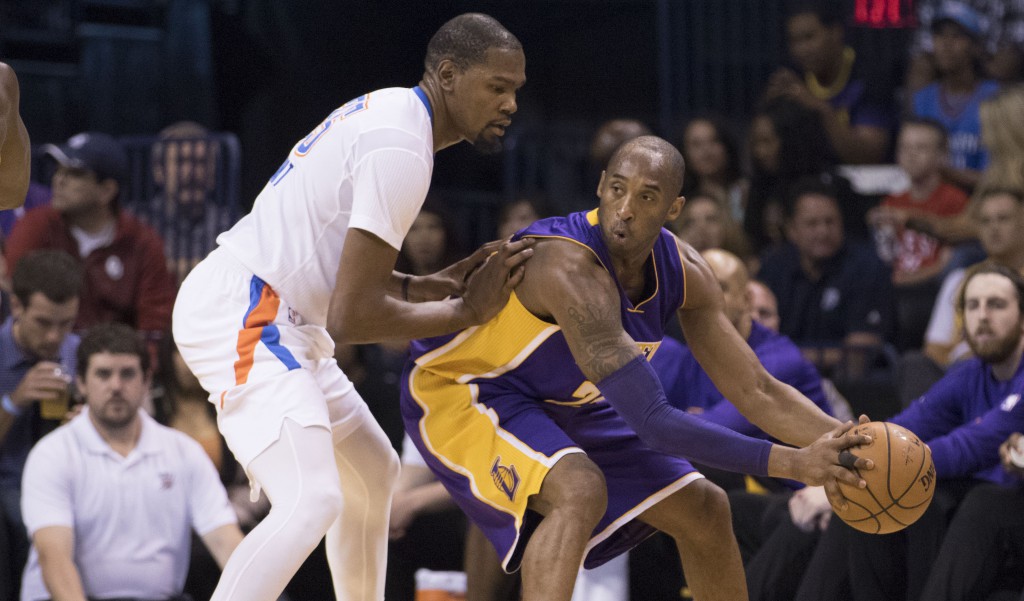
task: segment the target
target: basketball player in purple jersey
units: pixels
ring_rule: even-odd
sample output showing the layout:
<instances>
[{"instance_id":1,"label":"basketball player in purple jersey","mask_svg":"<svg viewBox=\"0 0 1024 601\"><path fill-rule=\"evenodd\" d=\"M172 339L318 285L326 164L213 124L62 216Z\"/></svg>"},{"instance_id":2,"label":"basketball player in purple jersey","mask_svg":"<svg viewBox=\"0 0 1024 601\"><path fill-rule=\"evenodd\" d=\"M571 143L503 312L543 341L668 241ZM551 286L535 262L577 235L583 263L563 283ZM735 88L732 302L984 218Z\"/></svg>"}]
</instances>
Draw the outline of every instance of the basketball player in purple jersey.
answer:
<instances>
[{"instance_id":1,"label":"basketball player in purple jersey","mask_svg":"<svg viewBox=\"0 0 1024 601\"><path fill-rule=\"evenodd\" d=\"M794 389L769 376L725 315L720 284L700 255L661 226L680 213L683 158L670 143L649 135L627 142L614 154L598 185L599 209L535 222L512 239L536 238L535 253L505 308L487 323L448 336L415 342L403 381L402 408L407 430L429 466L494 545L507 572L523 567L524 600L569 601L579 565L597 566L661 529L676 540L691 590L702 601L746 599L745 581L725 493L702 477L684 457L722 469L788 478L826 487L836 502L845 503L838 490L839 480L858 487L863 482L840 462L840 452L867 439L846 432L853 424L840 425ZM667 321L676 315L694 354L719 389L758 427L795 448L746 437L671 407L648 360L658 349ZM856 467L871 468L870 462L860 459Z\"/></svg>"}]
</instances>

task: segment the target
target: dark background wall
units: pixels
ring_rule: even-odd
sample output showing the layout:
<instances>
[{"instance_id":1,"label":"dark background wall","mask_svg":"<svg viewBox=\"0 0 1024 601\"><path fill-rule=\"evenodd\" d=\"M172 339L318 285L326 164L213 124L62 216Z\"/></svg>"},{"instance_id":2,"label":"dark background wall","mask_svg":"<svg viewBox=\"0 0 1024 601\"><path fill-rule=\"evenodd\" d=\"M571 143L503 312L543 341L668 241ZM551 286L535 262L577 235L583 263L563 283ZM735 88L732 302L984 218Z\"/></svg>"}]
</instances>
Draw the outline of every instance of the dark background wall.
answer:
<instances>
[{"instance_id":1,"label":"dark background wall","mask_svg":"<svg viewBox=\"0 0 1024 601\"><path fill-rule=\"evenodd\" d=\"M499 157L479 157L466 146L439 154L434 178L437 187L510 196L534 191L579 187L580 165L590 133L605 118L639 117L674 141L682 122L692 113L712 108L744 124L769 73L784 61L784 0L576 0L484 1L432 0L427 2L308 0L0 0L0 59L15 65L23 86L23 113L34 143L61 141L77 131L95 129L117 134L154 133L174 120L189 119L238 134L243 151L242 199L252 199L292 145L335 107L362 93L379 87L415 85L422 72L422 56L429 37L446 19L465 11L482 11L495 16L522 40L527 56L527 83L507 142L510 151ZM906 31L851 28L850 39L859 50L899 63Z\"/></svg>"}]
</instances>

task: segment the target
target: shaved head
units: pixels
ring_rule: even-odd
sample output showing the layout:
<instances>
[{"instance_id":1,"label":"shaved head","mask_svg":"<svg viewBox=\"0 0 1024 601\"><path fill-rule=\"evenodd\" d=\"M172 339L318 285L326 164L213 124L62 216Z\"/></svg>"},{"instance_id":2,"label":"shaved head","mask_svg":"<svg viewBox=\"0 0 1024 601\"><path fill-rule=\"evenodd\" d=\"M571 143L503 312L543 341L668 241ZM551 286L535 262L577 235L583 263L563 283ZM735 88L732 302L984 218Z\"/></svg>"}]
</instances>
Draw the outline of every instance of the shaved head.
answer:
<instances>
[{"instance_id":1,"label":"shaved head","mask_svg":"<svg viewBox=\"0 0 1024 601\"><path fill-rule=\"evenodd\" d=\"M735 254L719 249L709 249L701 253L713 272L722 289L725 302L725 312L730 320L745 339L749 335L750 327L750 295L747 288L749 280L749 274L743 262Z\"/></svg>"},{"instance_id":2,"label":"shaved head","mask_svg":"<svg viewBox=\"0 0 1024 601\"><path fill-rule=\"evenodd\" d=\"M615 172L614 167L627 158L637 154L644 154L650 157L653 164L660 168L665 179L665 187L666 193L674 197L679 196L682 190L684 169L685 165L682 155L676 147L667 141L657 136L640 136L623 143L614 153L608 163L607 172Z\"/></svg>"},{"instance_id":3,"label":"shaved head","mask_svg":"<svg viewBox=\"0 0 1024 601\"><path fill-rule=\"evenodd\" d=\"M743 262L735 255L727 251L719 249L709 249L700 254L708 263L714 273L719 280L733 280L739 285L745 287L749 277L747 270Z\"/></svg>"}]
</instances>

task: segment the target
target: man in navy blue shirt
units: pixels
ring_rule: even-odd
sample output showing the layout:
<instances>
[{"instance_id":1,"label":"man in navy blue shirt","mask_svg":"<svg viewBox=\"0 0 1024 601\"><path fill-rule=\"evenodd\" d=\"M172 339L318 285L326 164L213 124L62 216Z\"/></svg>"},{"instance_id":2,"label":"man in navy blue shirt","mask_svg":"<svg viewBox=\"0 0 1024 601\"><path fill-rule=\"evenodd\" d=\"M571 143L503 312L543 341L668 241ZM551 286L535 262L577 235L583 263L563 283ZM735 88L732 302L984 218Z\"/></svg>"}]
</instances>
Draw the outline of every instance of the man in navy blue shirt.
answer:
<instances>
[{"instance_id":1,"label":"man in navy blue shirt","mask_svg":"<svg viewBox=\"0 0 1024 601\"><path fill-rule=\"evenodd\" d=\"M16 266L12 276L12 316L0 328L0 441L0 517L4 522L0 532L0 599L14 598L27 556L28 542L21 516L20 505L22 471L30 449L53 423L46 424L40 415L39 402L66 393L70 377L75 373L75 355L79 338L71 332L77 316L82 276L81 269L74 259L62 251L43 250L26 255Z\"/></svg>"},{"instance_id":2,"label":"man in navy blue shirt","mask_svg":"<svg viewBox=\"0 0 1024 601\"><path fill-rule=\"evenodd\" d=\"M881 345L890 332L893 304L893 294L890 271L879 259L870 245L845 240L843 218L836 191L830 184L814 176L796 182L785 208L788 244L765 260L759 276L778 298L781 321L780 331L802 347L853 347ZM839 360L841 353L827 353L819 364L830 365Z\"/></svg>"}]
</instances>

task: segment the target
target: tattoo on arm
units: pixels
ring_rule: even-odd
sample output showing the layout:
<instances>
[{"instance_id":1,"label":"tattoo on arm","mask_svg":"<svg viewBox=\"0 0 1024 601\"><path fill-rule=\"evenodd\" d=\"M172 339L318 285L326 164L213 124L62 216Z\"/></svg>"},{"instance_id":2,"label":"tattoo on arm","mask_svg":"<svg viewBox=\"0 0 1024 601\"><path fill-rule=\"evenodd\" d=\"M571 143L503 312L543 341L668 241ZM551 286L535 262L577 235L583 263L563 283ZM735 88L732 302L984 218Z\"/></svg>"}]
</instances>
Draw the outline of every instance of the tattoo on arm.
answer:
<instances>
[{"instance_id":1,"label":"tattoo on arm","mask_svg":"<svg viewBox=\"0 0 1024 601\"><path fill-rule=\"evenodd\" d=\"M594 303L583 303L568 307L567 312L571 322L566 324L572 331L568 333L576 342L575 349L577 353L576 359L587 377L596 383L633 359L639 352L635 346L624 344L623 333L617 310Z\"/></svg>"}]
</instances>

